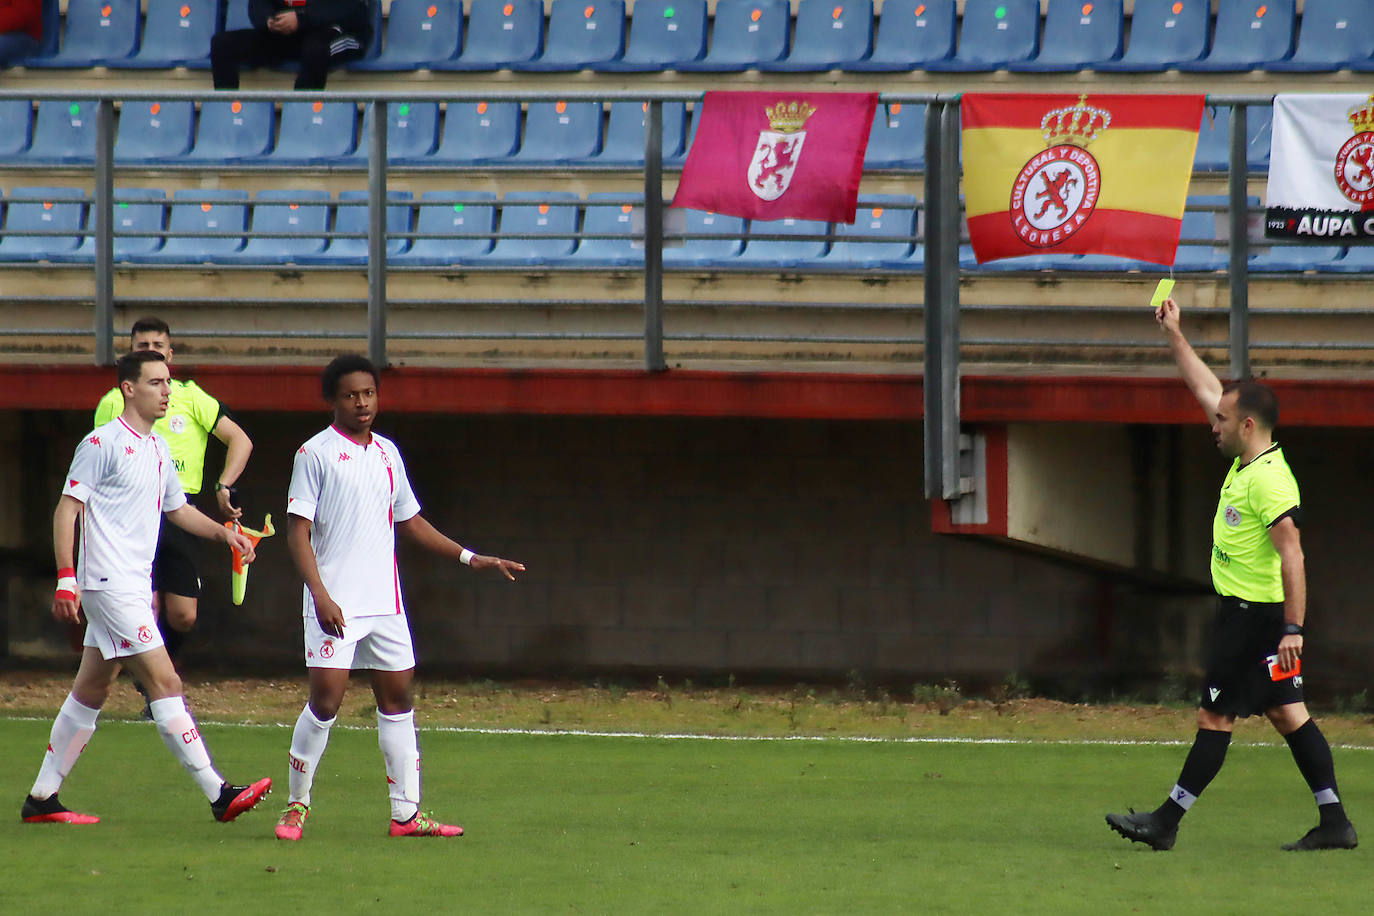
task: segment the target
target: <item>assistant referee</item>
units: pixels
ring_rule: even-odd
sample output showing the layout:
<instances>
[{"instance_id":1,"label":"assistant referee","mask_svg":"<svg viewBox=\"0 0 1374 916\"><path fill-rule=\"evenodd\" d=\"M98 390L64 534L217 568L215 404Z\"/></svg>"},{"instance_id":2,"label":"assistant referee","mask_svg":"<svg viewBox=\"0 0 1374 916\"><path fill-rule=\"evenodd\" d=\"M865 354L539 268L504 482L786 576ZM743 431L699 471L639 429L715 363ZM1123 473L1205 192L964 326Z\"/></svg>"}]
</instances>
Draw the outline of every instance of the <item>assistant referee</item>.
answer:
<instances>
[{"instance_id":1,"label":"assistant referee","mask_svg":"<svg viewBox=\"0 0 1374 916\"><path fill-rule=\"evenodd\" d=\"M1206 412L1220 452L1233 461L1222 487L1213 523L1211 573L1219 604L1209 637L1205 681L1197 716L1198 730L1178 781L1163 804L1152 812L1106 815L1107 824L1120 835L1162 851L1173 847L1181 819L1221 769L1237 718L1263 713L1285 739L1318 804L1319 824L1299 839L1282 847L1286 850L1347 849L1357 846L1357 835L1340 802L1330 747L1305 706L1300 666L1306 605L1305 567L1299 532L1301 505L1297 483L1272 433L1278 421L1278 402L1271 389L1255 381L1232 382L1224 387L1182 336L1178 303L1168 298L1155 314L1182 378Z\"/></svg>"}]
</instances>

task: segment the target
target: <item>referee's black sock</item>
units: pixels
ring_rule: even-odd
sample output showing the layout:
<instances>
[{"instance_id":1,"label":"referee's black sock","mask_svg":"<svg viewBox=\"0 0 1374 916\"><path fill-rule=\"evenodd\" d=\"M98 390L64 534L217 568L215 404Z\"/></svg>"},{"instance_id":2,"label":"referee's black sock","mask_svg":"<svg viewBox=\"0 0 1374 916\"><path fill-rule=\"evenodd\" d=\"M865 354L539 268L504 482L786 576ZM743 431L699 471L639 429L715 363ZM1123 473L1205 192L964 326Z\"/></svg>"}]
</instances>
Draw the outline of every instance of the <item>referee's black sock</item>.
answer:
<instances>
[{"instance_id":1,"label":"referee's black sock","mask_svg":"<svg viewBox=\"0 0 1374 916\"><path fill-rule=\"evenodd\" d=\"M1332 754L1328 743L1315 722L1309 718L1302 726L1285 736L1296 763L1315 796L1322 825L1346 823L1347 817L1339 798Z\"/></svg>"},{"instance_id":2,"label":"referee's black sock","mask_svg":"<svg viewBox=\"0 0 1374 916\"><path fill-rule=\"evenodd\" d=\"M1224 761L1231 737L1231 732L1198 728L1194 743L1187 756L1178 781L1165 802L1153 814L1171 826L1176 826L1186 812L1220 771Z\"/></svg>"}]
</instances>

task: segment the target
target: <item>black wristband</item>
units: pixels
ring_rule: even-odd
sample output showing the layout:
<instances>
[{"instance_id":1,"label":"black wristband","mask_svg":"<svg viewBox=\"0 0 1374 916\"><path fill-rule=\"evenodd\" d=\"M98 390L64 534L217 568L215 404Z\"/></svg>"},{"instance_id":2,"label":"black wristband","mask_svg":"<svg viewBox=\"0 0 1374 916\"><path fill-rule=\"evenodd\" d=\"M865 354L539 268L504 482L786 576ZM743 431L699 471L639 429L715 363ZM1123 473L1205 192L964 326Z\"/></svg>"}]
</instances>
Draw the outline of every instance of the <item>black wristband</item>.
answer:
<instances>
[{"instance_id":1,"label":"black wristband","mask_svg":"<svg viewBox=\"0 0 1374 916\"><path fill-rule=\"evenodd\" d=\"M1283 635L1303 635L1304 629L1302 625L1294 623L1285 623L1283 627Z\"/></svg>"}]
</instances>

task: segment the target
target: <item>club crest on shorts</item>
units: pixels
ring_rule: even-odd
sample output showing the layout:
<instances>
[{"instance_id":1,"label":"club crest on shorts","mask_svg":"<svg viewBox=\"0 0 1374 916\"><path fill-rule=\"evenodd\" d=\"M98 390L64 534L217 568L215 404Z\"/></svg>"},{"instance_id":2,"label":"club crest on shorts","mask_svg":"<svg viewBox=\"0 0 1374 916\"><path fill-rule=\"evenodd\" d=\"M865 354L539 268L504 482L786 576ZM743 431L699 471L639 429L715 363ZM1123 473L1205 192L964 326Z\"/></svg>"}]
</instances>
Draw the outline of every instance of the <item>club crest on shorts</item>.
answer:
<instances>
[{"instance_id":1,"label":"club crest on shorts","mask_svg":"<svg viewBox=\"0 0 1374 916\"><path fill-rule=\"evenodd\" d=\"M764 201L775 201L786 192L796 169L807 134L804 128L806 120L818 110L808 102L790 101L780 101L772 107L765 107L764 111L769 120L770 130L761 131L747 171L747 181L751 192Z\"/></svg>"},{"instance_id":2,"label":"club crest on shorts","mask_svg":"<svg viewBox=\"0 0 1374 916\"><path fill-rule=\"evenodd\" d=\"M137 637L140 642L146 644L151 642L153 638L151 628L145 625L138 627L137 633Z\"/></svg>"},{"instance_id":3,"label":"club crest on shorts","mask_svg":"<svg viewBox=\"0 0 1374 916\"><path fill-rule=\"evenodd\" d=\"M334 654L334 645L332 640L326 639L320 649L319 653L322 658L327 659L332 658Z\"/></svg>"},{"instance_id":4,"label":"club crest on shorts","mask_svg":"<svg viewBox=\"0 0 1374 916\"><path fill-rule=\"evenodd\" d=\"M1335 181L1344 196L1363 210L1374 210L1374 93L1370 100L1349 110L1346 118L1356 133L1342 145L1335 157L1334 170Z\"/></svg>"},{"instance_id":5,"label":"club crest on shorts","mask_svg":"<svg viewBox=\"0 0 1374 916\"><path fill-rule=\"evenodd\" d=\"M1034 155L1018 173L1012 188L1009 215L1016 233L1026 244L1039 248L1055 247L1077 232L1093 213L1101 192L1101 173L1097 161L1086 148L1111 124L1111 114L1104 109L1087 105L1087 94L1081 94L1076 105L1049 111L1041 120L1041 129L1048 148Z\"/></svg>"},{"instance_id":6,"label":"club crest on shorts","mask_svg":"<svg viewBox=\"0 0 1374 916\"><path fill-rule=\"evenodd\" d=\"M1241 513L1234 506L1227 506L1223 513L1226 524L1231 527L1236 527L1240 525L1241 521Z\"/></svg>"}]
</instances>

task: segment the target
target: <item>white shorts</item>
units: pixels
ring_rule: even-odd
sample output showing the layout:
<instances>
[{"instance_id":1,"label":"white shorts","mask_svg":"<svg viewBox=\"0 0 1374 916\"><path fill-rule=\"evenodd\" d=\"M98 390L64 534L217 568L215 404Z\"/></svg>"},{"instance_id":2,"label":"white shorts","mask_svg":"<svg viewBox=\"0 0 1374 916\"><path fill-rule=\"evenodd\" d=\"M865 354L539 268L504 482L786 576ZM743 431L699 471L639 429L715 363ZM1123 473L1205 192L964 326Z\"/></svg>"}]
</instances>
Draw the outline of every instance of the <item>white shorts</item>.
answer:
<instances>
[{"instance_id":1,"label":"white shorts","mask_svg":"<svg viewBox=\"0 0 1374 916\"><path fill-rule=\"evenodd\" d=\"M405 614L388 614L347 619L342 638L325 634L314 615L304 617L304 636L307 668L368 669L387 671L402 671L414 668L415 663L412 640L407 618Z\"/></svg>"},{"instance_id":2,"label":"white shorts","mask_svg":"<svg viewBox=\"0 0 1374 916\"><path fill-rule=\"evenodd\" d=\"M81 592L81 603L87 622L84 645L98 649L105 660L142 654L164 645L153 610L151 590L136 592L97 590Z\"/></svg>"}]
</instances>

